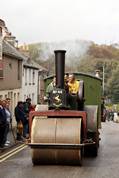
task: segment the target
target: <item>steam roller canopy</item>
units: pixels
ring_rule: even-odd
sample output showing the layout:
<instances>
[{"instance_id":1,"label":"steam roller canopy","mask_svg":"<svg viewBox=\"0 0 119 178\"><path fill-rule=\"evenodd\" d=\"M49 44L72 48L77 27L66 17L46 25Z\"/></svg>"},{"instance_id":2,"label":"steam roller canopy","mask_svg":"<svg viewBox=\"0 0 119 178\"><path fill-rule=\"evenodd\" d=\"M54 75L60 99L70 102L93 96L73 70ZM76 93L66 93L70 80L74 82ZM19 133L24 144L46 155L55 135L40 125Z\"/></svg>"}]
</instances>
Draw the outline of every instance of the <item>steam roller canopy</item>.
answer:
<instances>
[{"instance_id":1,"label":"steam roller canopy","mask_svg":"<svg viewBox=\"0 0 119 178\"><path fill-rule=\"evenodd\" d=\"M44 143L63 144L80 144L81 142L81 119L79 118L55 118L39 117L35 117L33 120L31 134L31 143ZM79 149L71 149L65 148L66 149L55 148L57 149L50 148L46 149L48 148L42 149L44 148L32 148L32 158L33 164L80 164L81 160L81 150Z\"/></svg>"}]
</instances>

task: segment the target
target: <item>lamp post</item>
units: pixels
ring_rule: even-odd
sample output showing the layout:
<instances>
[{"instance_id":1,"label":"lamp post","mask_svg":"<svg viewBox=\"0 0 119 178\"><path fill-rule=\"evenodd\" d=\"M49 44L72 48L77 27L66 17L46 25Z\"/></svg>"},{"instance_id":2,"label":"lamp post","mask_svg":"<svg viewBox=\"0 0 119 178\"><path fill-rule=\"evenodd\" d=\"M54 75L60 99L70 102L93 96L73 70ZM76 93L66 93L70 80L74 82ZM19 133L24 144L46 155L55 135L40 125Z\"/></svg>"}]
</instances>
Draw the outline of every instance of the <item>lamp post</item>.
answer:
<instances>
[{"instance_id":1,"label":"lamp post","mask_svg":"<svg viewBox=\"0 0 119 178\"><path fill-rule=\"evenodd\" d=\"M104 97L105 84L105 65L103 65L102 72L102 91ZM95 76L99 78L100 78L100 70L96 70L95 72Z\"/></svg>"},{"instance_id":2,"label":"lamp post","mask_svg":"<svg viewBox=\"0 0 119 178\"><path fill-rule=\"evenodd\" d=\"M103 94L104 97L105 84L105 66L103 64L103 71L102 82Z\"/></svg>"},{"instance_id":3,"label":"lamp post","mask_svg":"<svg viewBox=\"0 0 119 178\"><path fill-rule=\"evenodd\" d=\"M100 78L100 70L95 70L95 76L99 78Z\"/></svg>"}]
</instances>

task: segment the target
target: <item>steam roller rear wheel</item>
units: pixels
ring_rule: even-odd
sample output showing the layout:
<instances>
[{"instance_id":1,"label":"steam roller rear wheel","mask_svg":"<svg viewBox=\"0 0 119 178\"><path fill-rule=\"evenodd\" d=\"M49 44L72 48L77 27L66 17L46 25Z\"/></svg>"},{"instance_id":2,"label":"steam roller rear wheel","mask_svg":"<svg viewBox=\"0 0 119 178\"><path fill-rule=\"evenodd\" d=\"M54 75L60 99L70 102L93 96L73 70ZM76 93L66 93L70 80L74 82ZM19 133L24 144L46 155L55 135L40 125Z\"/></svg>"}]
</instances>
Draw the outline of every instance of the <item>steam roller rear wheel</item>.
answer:
<instances>
[{"instance_id":1,"label":"steam roller rear wheel","mask_svg":"<svg viewBox=\"0 0 119 178\"><path fill-rule=\"evenodd\" d=\"M80 144L81 142L81 119L79 118L55 118L39 117L35 117L33 120L32 126L31 137L31 143L51 143L72 144ZM45 149L33 148L32 151L32 160L33 164L77 164L81 165L82 156L81 152L82 154L81 150L73 149Z\"/></svg>"}]
</instances>

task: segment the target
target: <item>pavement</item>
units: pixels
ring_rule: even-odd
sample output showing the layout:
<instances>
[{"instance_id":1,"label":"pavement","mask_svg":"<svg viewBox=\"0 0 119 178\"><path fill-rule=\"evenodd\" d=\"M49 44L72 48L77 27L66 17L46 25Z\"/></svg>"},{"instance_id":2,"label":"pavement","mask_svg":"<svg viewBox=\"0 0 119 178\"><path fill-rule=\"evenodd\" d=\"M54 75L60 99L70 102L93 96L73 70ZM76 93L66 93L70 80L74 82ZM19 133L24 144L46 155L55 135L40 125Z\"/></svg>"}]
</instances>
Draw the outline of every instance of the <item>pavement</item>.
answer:
<instances>
[{"instance_id":1,"label":"pavement","mask_svg":"<svg viewBox=\"0 0 119 178\"><path fill-rule=\"evenodd\" d=\"M8 139L6 139L10 141L10 146L16 144L16 128L13 128L11 131L11 128L8 134L8 138L7 136Z\"/></svg>"},{"instance_id":2,"label":"pavement","mask_svg":"<svg viewBox=\"0 0 119 178\"><path fill-rule=\"evenodd\" d=\"M11 129L11 127L7 137L7 140L10 141L10 145L9 143L8 146L4 146L4 147L0 149L0 153L2 153L7 150L15 146L21 142L16 141L16 128Z\"/></svg>"}]
</instances>

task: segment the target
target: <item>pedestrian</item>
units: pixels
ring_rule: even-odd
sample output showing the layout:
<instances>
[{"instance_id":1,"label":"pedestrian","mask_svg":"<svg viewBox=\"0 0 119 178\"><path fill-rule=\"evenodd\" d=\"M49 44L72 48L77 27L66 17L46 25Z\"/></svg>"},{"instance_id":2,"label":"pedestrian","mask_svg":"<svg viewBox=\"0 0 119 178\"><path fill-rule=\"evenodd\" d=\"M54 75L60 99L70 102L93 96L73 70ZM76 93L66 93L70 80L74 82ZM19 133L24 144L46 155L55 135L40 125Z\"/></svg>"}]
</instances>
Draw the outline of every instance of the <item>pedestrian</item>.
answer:
<instances>
[{"instance_id":1,"label":"pedestrian","mask_svg":"<svg viewBox=\"0 0 119 178\"><path fill-rule=\"evenodd\" d=\"M24 111L27 115L28 117L29 115L31 104L31 98L27 98L25 102L24 103Z\"/></svg>"},{"instance_id":2,"label":"pedestrian","mask_svg":"<svg viewBox=\"0 0 119 178\"><path fill-rule=\"evenodd\" d=\"M5 145L6 140L5 139L6 123L7 121L5 109L5 101L0 101L0 148L3 148Z\"/></svg>"},{"instance_id":3,"label":"pedestrian","mask_svg":"<svg viewBox=\"0 0 119 178\"><path fill-rule=\"evenodd\" d=\"M10 142L7 137L8 137L9 130L10 124L12 121L12 117L11 113L9 109L9 104L11 103L7 102L7 100L4 102L6 102L5 106L6 118L7 122L6 120L6 128L4 137L5 141L5 146L9 146Z\"/></svg>"},{"instance_id":4,"label":"pedestrian","mask_svg":"<svg viewBox=\"0 0 119 178\"><path fill-rule=\"evenodd\" d=\"M25 102L24 103L24 111L25 113L27 118L27 122L25 126L26 128L26 136L24 137L29 138L29 115L30 111L36 110L35 109L31 103L31 98L27 98Z\"/></svg>"},{"instance_id":5,"label":"pedestrian","mask_svg":"<svg viewBox=\"0 0 119 178\"><path fill-rule=\"evenodd\" d=\"M22 101L19 101L17 104L16 108L15 106L15 116L17 124L17 140L19 141L23 140L23 137L26 138L27 131L28 127L27 129L28 122L27 117L24 111L24 106ZM21 131L22 129L23 133Z\"/></svg>"},{"instance_id":6,"label":"pedestrian","mask_svg":"<svg viewBox=\"0 0 119 178\"><path fill-rule=\"evenodd\" d=\"M117 123L119 123L119 112L114 112L114 117L113 121Z\"/></svg>"},{"instance_id":7,"label":"pedestrian","mask_svg":"<svg viewBox=\"0 0 119 178\"><path fill-rule=\"evenodd\" d=\"M114 113L113 110L110 110L109 114L109 118L111 119L108 120L113 121L114 117Z\"/></svg>"},{"instance_id":8,"label":"pedestrian","mask_svg":"<svg viewBox=\"0 0 119 178\"><path fill-rule=\"evenodd\" d=\"M106 120L109 121L110 121L110 109L107 109Z\"/></svg>"},{"instance_id":9,"label":"pedestrian","mask_svg":"<svg viewBox=\"0 0 119 178\"><path fill-rule=\"evenodd\" d=\"M31 113L32 110L33 111L35 111L36 105L31 104L30 109L29 107Z\"/></svg>"}]
</instances>

